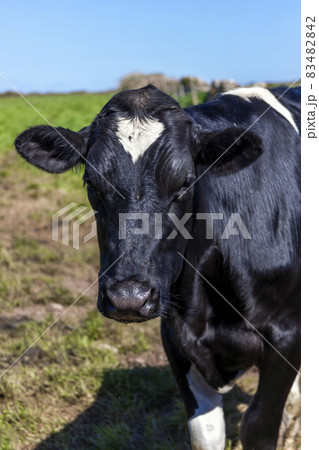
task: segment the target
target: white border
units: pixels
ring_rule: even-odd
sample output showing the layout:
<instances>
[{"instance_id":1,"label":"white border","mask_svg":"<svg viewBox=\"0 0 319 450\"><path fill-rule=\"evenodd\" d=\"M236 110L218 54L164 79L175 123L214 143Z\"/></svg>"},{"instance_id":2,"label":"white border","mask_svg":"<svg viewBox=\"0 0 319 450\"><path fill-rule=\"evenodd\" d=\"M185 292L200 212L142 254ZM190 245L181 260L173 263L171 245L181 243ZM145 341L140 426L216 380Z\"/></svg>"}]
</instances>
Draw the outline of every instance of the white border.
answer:
<instances>
[{"instance_id":1,"label":"white border","mask_svg":"<svg viewBox=\"0 0 319 450\"><path fill-rule=\"evenodd\" d=\"M316 230L319 225L319 217L318 213L319 205L318 197L319 193L319 139L307 139L307 95L312 92L319 99L319 13L318 3L312 0L303 0L301 6L301 64L302 86L302 113L301 130L302 152L302 288L302 390L302 449L308 449L315 448L318 444L318 428L317 410L319 397L318 393L319 359L319 334L319 297L317 285L319 278L319 266L318 262L319 252L319 234ZM315 16L316 20L314 29L316 34L315 38L316 42L315 64L316 68L316 77L312 79L306 77L306 16ZM319 137L319 106L316 111L316 133ZM310 91L310 81L314 85Z\"/></svg>"}]
</instances>

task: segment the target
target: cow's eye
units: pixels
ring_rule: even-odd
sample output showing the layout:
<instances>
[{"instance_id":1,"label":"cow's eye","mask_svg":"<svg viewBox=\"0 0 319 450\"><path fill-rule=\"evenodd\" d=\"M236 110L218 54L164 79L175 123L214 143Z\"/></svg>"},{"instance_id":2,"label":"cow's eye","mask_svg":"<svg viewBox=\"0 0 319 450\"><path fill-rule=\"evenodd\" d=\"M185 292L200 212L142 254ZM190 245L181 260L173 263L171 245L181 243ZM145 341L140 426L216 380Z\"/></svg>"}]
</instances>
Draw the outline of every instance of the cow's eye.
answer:
<instances>
[{"instance_id":1,"label":"cow's eye","mask_svg":"<svg viewBox=\"0 0 319 450\"><path fill-rule=\"evenodd\" d=\"M92 197L90 198L94 197L99 199L100 198L100 194L99 193L96 189L91 183L89 179L85 179L85 181L84 182L87 188L88 194Z\"/></svg>"},{"instance_id":2,"label":"cow's eye","mask_svg":"<svg viewBox=\"0 0 319 450\"><path fill-rule=\"evenodd\" d=\"M189 174L186 178L183 184L183 187L189 187L193 184L196 179L196 176L192 174Z\"/></svg>"},{"instance_id":3,"label":"cow's eye","mask_svg":"<svg viewBox=\"0 0 319 450\"><path fill-rule=\"evenodd\" d=\"M85 182L84 182L88 190L92 192L96 193L96 189L94 187L91 183L90 180L86 179Z\"/></svg>"},{"instance_id":4,"label":"cow's eye","mask_svg":"<svg viewBox=\"0 0 319 450\"><path fill-rule=\"evenodd\" d=\"M176 200L180 198L187 192L194 182L196 178L193 174L191 174L187 176L183 184L179 190L175 193L174 198Z\"/></svg>"}]
</instances>

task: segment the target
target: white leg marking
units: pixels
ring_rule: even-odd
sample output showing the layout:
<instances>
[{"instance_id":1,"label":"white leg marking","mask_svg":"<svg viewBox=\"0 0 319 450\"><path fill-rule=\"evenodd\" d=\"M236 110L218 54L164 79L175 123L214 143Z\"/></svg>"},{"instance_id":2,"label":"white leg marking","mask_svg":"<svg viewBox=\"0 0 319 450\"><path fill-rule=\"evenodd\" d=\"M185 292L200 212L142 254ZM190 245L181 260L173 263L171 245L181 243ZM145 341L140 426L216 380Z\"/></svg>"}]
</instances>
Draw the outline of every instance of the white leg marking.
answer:
<instances>
[{"instance_id":1,"label":"white leg marking","mask_svg":"<svg viewBox=\"0 0 319 450\"><path fill-rule=\"evenodd\" d=\"M134 163L141 157L150 146L160 136L164 129L163 124L156 119L150 119L143 121L136 118L131 120L122 118L118 121L116 134L123 146L126 152L130 154Z\"/></svg>"},{"instance_id":2,"label":"white leg marking","mask_svg":"<svg viewBox=\"0 0 319 450\"><path fill-rule=\"evenodd\" d=\"M209 386L195 367L192 364L190 372L187 375L189 386L197 402L198 406L193 416L189 419L188 424L191 440L192 450L223 450L225 447L225 424L222 403L222 395Z\"/></svg>"},{"instance_id":3,"label":"white leg marking","mask_svg":"<svg viewBox=\"0 0 319 450\"><path fill-rule=\"evenodd\" d=\"M278 112L287 119L297 132L299 135L299 130L290 111L278 100L276 98L268 89L261 87L255 86L257 87L239 88L223 93L222 95L228 95L228 94L237 96L241 97L247 101L250 101L250 98L256 97L262 100L270 105Z\"/></svg>"}]
</instances>

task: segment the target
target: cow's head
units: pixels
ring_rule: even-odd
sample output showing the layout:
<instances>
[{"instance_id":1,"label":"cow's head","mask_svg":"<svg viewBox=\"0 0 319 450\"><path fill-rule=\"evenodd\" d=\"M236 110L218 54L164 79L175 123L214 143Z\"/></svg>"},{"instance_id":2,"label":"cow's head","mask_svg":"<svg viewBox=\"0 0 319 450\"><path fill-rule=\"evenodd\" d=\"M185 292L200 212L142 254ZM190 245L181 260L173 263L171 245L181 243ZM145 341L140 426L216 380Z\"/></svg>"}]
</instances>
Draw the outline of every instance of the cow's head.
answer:
<instances>
[{"instance_id":1,"label":"cow's head","mask_svg":"<svg viewBox=\"0 0 319 450\"><path fill-rule=\"evenodd\" d=\"M47 126L38 126L25 131L14 141L18 152L33 165L52 173L63 172L81 163L85 164L84 180L87 186L89 200L96 214L101 266L100 270L98 308L106 316L124 322L141 321L164 314L170 306L170 288L180 273L183 261L178 252L183 253L188 243L186 230L176 235L173 217L176 223L193 210L194 185L196 164L209 165L216 161L210 170L218 176L239 170L253 162L261 153L260 139L252 133L233 128L218 132L204 132L174 99L152 86L148 86L138 90L124 91L116 95L109 101L91 124L78 132ZM230 150L223 154L234 141L237 141Z\"/></svg>"}]
</instances>

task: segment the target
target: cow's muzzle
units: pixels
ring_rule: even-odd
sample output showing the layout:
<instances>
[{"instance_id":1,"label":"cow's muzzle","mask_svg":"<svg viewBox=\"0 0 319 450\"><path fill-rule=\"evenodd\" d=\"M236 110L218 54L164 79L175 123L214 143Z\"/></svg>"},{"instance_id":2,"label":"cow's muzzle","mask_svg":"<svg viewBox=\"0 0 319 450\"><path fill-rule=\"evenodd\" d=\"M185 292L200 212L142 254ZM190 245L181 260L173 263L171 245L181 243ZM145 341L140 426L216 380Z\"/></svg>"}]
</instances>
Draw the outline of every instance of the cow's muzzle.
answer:
<instances>
[{"instance_id":1,"label":"cow's muzzle","mask_svg":"<svg viewBox=\"0 0 319 450\"><path fill-rule=\"evenodd\" d=\"M113 282L109 280L108 286L105 291L105 295L101 298L99 298L98 307L99 310L103 315L121 322L135 322L144 321L157 316L156 311L158 307L159 299L159 293L147 283L134 281L117 281Z\"/></svg>"}]
</instances>

